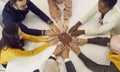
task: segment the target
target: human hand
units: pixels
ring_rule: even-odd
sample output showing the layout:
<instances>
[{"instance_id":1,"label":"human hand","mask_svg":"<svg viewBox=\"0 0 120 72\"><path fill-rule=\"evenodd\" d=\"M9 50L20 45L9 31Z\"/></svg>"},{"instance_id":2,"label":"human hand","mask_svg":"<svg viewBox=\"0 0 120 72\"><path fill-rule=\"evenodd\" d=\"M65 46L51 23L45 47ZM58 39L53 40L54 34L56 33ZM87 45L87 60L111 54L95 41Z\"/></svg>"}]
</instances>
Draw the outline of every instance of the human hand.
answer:
<instances>
[{"instance_id":1,"label":"human hand","mask_svg":"<svg viewBox=\"0 0 120 72\"><path fill-rule=\"evenodd\" d=\"M59 34L50 29L51 30L45 30L45 35L51 36L55 36L59 35Z\"/></svg>"},{"instance_id":2,"label":"human hand","mask_svg":"<svg viewBox=\"0 0 120 72\"><path fill-rule=\"evenodd\" d=\"M57 44L55 51L52 53L56 56L57 56L61 54L64 49L65 49L63 44L59 44L58 46Z\"/></svg>"},{"instance_id":3,"label":"human hand","mask_svg":"<svg viewBox=\"0 0 120 72\"><path fill-rule=\"evenodd\" d=\"M76 31L71 33L72 38L73 36L76 37L82 34L85 34L85 30L78 30Z\"/></svg>"},{"instance_id":4,"label":"human hand","mask_svg":"<svg viewBox=\"0 0 120 72\"><path fill-rule=\"evenodd\" d=\"M48 39L48 41L56 39L57 40L58 40L58 36L49 36Z\"/></svg>"},{"instance_id":5,"label":"human hand","mask_svg":"<svg viewBox=\"0 0 120 72\"><path fill-rule=\"evenodd\" d=\"M62 59L69 58L69 47L66 45L64 45L65 48L61 54L61 56L64 58Z\"/></svg>"},{"instance_id":6,"label":"human hand","mask_svg":"<svg viewBox=\"0 0 120 72\"><path fill-rule=\"evenodd\" d=\"M76 38L72 40L74 41L73 42L76 44L81 46L87 43L89 41L86 39L80 38Z\"/></svg>"},{"instance_id":7,"label":"human hand","mask_svg":"<svg viewBox=\"0 0 120 72\"><path fill-rule=\"evenodd\" d=\"M74 26L72 26L70 30L67 32L71 34L72 33L76 31L77 31L78 28L81 24L81 22L77 22Z\"/></svg>"},{"instance_id":8,"label":"human hand","mask_svg":"<svg viewBox=\"0 0 120 72\"><path fill-rule=\"evenodd\" d=\"M58 23L58 27L61 32L62 34L64 30L64 24L59 20L56 22Z\"/></svg>"},{"instance_id":9,"label":"human hand","mask_svg":"<svg viewBox=\"0 0 120 72\"><path fill-rule=\"evenodd\" d=\"M51 30L57 34L60 34L61 33L57 26L54 24L50 24Z\"/></svg>"},{"instance_id":10,"label":"human hand","mask_svg":"<svg viewBox=\"0 0 120 72\"><path fill-rule=\"evenodd\" d=\"M51 38L49 37L48 41L49 39L48 43L51 45L54 45L58 43L59 42L58 38L53 38L55 37Z\"/></svg>"},{"instance_id":11,"label":"human hand","mask_svg":"<svg viewBox=\"0 0 120 72\"><path fill-rule=\"evenodd\" d=\"M59 41L60 41L65 44L69 45L70 42L72 42L72 37L70 36L66 33L63 33L58 36Z\"/></svg>"},{"instance_id":12,"label":"human hand","mask_svg":"<svg viewBox=\"0 0 120 72\"><path fill-rule=\"evenodd\" d=\"M68 29L68 25L64 24L63 27L62 33L65 33Z\"/></svg>"},{"instance_id":13,"label":"human hand","mask_svg":"<svg viewBox=\"0 0 120 72\"><path fill-rule=\"evenodd\" d=\"M77 45L72 42L68 45L71 47L72 51L76 53L78 56L81 52L80 49Z\"/></svg>"},{"instance_id":14,"label":"human hand","mask_svg":"<svg viewBox=\"0 0 120 72\"><path fill-rule=\"evenodd\" d=\"M62 33L64 33L68 30L69 20L68 18L68 20L64 20L63 29Z\"/></svg>"}]
</instances>

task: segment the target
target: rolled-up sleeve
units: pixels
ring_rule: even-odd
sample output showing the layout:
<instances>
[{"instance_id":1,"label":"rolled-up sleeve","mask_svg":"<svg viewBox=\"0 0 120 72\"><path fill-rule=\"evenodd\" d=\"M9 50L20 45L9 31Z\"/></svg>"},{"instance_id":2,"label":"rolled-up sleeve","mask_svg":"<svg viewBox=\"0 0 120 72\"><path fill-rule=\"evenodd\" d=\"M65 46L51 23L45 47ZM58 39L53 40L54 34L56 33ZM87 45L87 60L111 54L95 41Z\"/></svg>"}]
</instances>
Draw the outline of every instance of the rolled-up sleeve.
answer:
<instances>
[{"instance_id":1,"label":"rolled-up sleeve","mask_svg":"<svg viewBox=\"0 0 120 72\"><path fill-rule=\"evenodd\" d=\"M112 30L112 28L116 27L118 25L117 22L118 21L113 21L109 22L104 23L104 25L102 25L102 26L98 28L88 29L85 30L85 34L88 35L94 35L103 34L111 30Z\"/></svg>"},{"instance_id":2,"label":"rolled-up sleeve","mask_svg":"<svg viewBox=\"0 0 120 72\"><path fill-rule=\"evenodd\" d=\"M98 10L98 4L96 4L87 14L80 19L80 21L83 25L84 24L88 21L95 15L97 14Z\"/></svg>"}]
</instances>

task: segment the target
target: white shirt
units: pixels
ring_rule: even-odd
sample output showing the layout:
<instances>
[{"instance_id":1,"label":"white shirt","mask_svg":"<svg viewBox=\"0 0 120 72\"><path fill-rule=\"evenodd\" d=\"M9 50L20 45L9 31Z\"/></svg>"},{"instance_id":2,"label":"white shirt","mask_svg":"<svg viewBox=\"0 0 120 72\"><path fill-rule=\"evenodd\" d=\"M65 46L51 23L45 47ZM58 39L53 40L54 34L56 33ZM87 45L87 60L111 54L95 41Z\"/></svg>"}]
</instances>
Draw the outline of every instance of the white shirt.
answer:
<instances>
[{"instance_id":1,"label":"white shirt","mask_svg":"<svg viewBox=\"0 0 120 72\"><path fill-rule=\"evenodd\" d=\"M101 19L101 14L98 10L98 5L99 4L95 5L95 7L91 9L89 13L83 17L82 16L82 20L81 18L80 21L83 25L84 24L94 16L98 13L99 15L100 13L100 18L99 16L100 20L99 18L100 22L99 20L100 23L102 20L103 25L102 25L98 28L89 29L85 29L85 34L88 35L94 35L106 33L106 32L111 31L111 33L118 34L120 34L120 11L119 7L115 5L111 10L106 13L103 19Z\"/></svg>"}]
</instances>

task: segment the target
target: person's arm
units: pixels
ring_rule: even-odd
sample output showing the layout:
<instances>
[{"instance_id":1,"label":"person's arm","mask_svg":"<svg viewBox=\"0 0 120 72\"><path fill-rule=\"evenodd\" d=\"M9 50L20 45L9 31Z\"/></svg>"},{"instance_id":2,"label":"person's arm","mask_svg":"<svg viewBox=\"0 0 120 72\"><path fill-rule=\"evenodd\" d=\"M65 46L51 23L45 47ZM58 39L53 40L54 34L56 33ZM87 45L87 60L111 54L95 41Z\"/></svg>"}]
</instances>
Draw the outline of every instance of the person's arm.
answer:
<instances>
[{"instance_id":1,"label":"person's arm","mask_svg":"<svg viewBox=\"0 0 120 72\"><path fill-rule=\"evenodd\" d=\"M89 38L87 39L87 43L95 44L104 46L108 46L109 42L110 42L110 38L104 37L97 37L95 38Z\"/></svg>"},{"instance_id":2,"label":"person's arm","mask_svg":"<svg viewBox=\"0 0 120 72\"><path fill-rule=\"evenodd\" d=\"M60 33L60 31L57 27L53 22L54 21L51 21L49 17L38 8L31 2L29 0L28 6L29 4L29 9L38 16L44 21L50 25L51 29L53 29L54 32L59 33Z\"/></svg>"},{"instance_id":3,"label":"person's arm","mask_svg":"<svg viewBox=\"0 0 120 72\"><path fill-rule=\"evenodd\" d=\"M67 72L76 72L75 68L73 64L70 60L71 59L68 58L64 59L66 68L67 70Z\"/></svg>"},{"instance_id":4,"label":"person's arm","mask_svg":"<svg viewBox=\"0 0 120 72\"><path fill-rule=\"evenodd\" d=\"M83 62L85 65L86 66L91 70L94 72L110 72L108 71L110 67L110 65L101 65L96 63L87 57L82 53L81 52L78 56Z\"/></svg>"},{"instance_id":5,"label":"person's arm","mask_svg":"<svg viewBox=\"0 0 120 72\"><path fill-rule=\"evenodd\" d=\"M43 66L42 71L50 72L54 72L52 71L56 72L60 72L59 64L56 59L56 55L57 57L63 50L63 44L60 44L56 46L56 48L52 54L47 60L47 61L44 62Z\"/></svg>"},{"instance_id":6,"label":"person's arm","mask_svg":"<svg viewBox=\"0 0 120 72\"><path fill-rule=\"evenodd\" d=\"M35 50L29 50L31 51L25 50L15 49L11 49L11 55L14 57L27 57L34 56L38 54L44 50L51 45L48 43L47 43L43 45L34 49Z\"/></svg>"},{"instance_id":7,"label":"person's arm","mask_svg":"<svg viewBox=\"0 0 120 72\"><path fill-rule=\"evenodd\" d=\"M57 5L56 6L55 0L48 0L49 10L51 15L57 22L60 21L61 12Z\"/></svg>"},{"instance_id":8,"label":"person's arm","mask_svg":"<svg viewBox=\"0 0 120 72\"><path fill-rule=\"evenodd\" d=\"M82 34L89 35L94 35L103 34L111 30L115 27L118 26L118 21L119 17L118 19L110 22L107 22L100 27L99 28L95 28L82 30L78 30L72 33L71 36L78 36Z\"/></svg>"},{"instance_id":9,"label":"person's arm","mask_svg":"<svg viewBox=\"0 0 120 72\"><path fill-rule=\"evenodd\" d=\"M62 51L61 55L64 60L67 72L76 72L76 70L72 62L70 61L69 56L69 47L66 45L64 45L64 49L65 48L63 52Z\"/></svg>"},{"instance_id":10,"label":"person's arm","mask_svg":"<svg viewBox=\"0 0 120 72\"><path fill-rule=\"evenodd\" d=\"M76 30L76 31L71 33L72 38L73 36L76 37L82 34L85 34L85 30Z\"/></svg>"},{"instance_id":11,"label":"person's arm","mask_svg":"<svg viewBox=\"0 0 120 72\"><path fill-rule=\"evenodd\" d=\"M43 42L48 41L48 38L43 37L39 36L29 35L31 34L22 33L24 39L25 39L32 42Z\"/></svg>"},{"instance_id":12,"label":"person's arm","mask_svg":"<svg viewBox=\"0 0 120 72\"><path fill-rule=\"evenodd\" d=\"M69 19L72 15L72 0L65 0L65 4L64 13L64 20L69 20Z\"/></svg>"},{"instance_id":13,"label":"person's arm","mask_svg":"<svg viewBox=\"0 0 120 72\"><path fill-rule=\"evenodd\" d=\"M101 27L92 29L86 29L85 32L86 35L94 35L103 34L111 30L112 30L112 28L116 27L118 24L117 25L118 21L116 20L109 22L103 24Z\"/></svg>"},{"instance_id":14,"label":"person's arm","mask_svg":"<svg viewBox=\"0 0 120 72\"><path fill-rule=\"evenodd\" d=\"M85 31L83 30L77 31L78 27L83 24L84 24L89 20L97 13L98 9L97 7L99 6L95 5L87 14L80 19L80 21L78 21L75 25L70 28L69 33L73 36L79 36L81 34L85 34Z\"/></svg>"},{"instance_id":15,"label":"person's arm","mask_svg":"<svg viewBox=\"0 0 120 72\"><path fill-rule=\"evenodd\" d=\"M101 65L93 61L87 57L82 53L80 49L76 44L72 43L68 44L70 45L72 51L73 50L76 54L77 56L78 54L79 59L82 60L86 67L87 67L93 71L94 72L113 72L115 70L111 70L114 68L110 65Z\"/></svg>"},{"instance_id":16,"label":"person's arm","mask_svg":"<svg viewBox=\"0 0 120 72\"><path fill-rule=\"evenodd\" d=\"M46 31L44 30L31 29L26 26L22 23L21 22L17 22L16 17L15 19L15 15L14 17L13 15L8 13L4 11L2 15L3 15L3 21L4 25L9 25L10 24L17 23L17 24L21 29L23 32L34 35L44 35L46 34L44 32ZM43 33L44 33L45 34L43 34Z\"/></svg>"},{"instance_id":17,"label":"person's arm","mask_svg":"<svg viewBox=\"0 0 120 72\"><path fill-rule=\"evenodd\" d=\"M51 21L49 17L42 11L30 1L29 0L28 5L29 9L35 14L38 16L44 21L49 24L50 20Z\"/></svg>"},{"instance_id":18,"label":"person's arm","mask_svg":"<svg viewBox=\"0 0 120 72\"><path fill-rule=\"evenodd\" d=\"M95 15L96 15L96 14L98 11L98 4L97 4L91 9L90 9L88 13L80 19L80 23L83 24L84 24L88 21Z\"/></svg>"}]
</instances>

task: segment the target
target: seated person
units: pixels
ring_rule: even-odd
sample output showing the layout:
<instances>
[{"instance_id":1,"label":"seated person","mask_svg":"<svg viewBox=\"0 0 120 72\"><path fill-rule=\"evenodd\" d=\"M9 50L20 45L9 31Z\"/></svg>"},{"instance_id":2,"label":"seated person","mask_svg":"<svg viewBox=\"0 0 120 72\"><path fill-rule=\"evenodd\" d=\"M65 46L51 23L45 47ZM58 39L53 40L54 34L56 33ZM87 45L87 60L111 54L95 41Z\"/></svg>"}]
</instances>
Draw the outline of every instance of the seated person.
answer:
<instances>
[{"instance_id":1,"label":"seated person","mask_svg":"<svg viewBox=\"0 0 120 72\"><path fill-rule=\"evenodd\" d=\"M76 71L72 63L69 58L69 50L68 46L61 44L57 45L57 46L55 50L52 54L48 59L48 60L44 62L42 72L60 72L59 63L57 61L56 56L57 56L61 55L65 62L65 67L66 65L67 72L76 72Z\"/></svg>"},{"instance_id":2,"label":"seated person","mask_svg":"<svg viewBox=\"0 0 120 72\"><path fill-rule=\"evenodd\" d=\"M52 29L56 32L59 32L58 28L55 26L48 16L44 13L38 8L29 0L9 0L6 4L2 12L3 22L3 23L5 26L10 24L13 23L17 23L19 27L20 27L22 31L28 34L35 35L45 35L46 34L47 35L48 30L43 30L31 29L26 26L25 25L21 23L25 18L29 11L30 10L31 11L39 17L45 22L49 24Z\"/></svg>"},{"instance_id":3,"label":"seated person","mask_svg":"<svg viewBox=\"0 0 120 72\"><path fill-rule=\"evenodd\" d=\"M30 35L22 32L20 28L19 29L18 24L10 24L6 26L5 26L2 31L2 37L0 43L0 63L6 68L7 63L11 60L17 57L21 57L21 58L25 57L34 56L38 54L51 45L56 44L58 42L57 39L54 38L53 40L49 40L49 38L45 38L43 37ZM24 50L23 48L24 44L24 40L27 40L33 42L45 42L45 44L43 44L43 45L36 48L32 50L28 51L29 50Z\"/></svg>"},{"instance_id":4,"label":"seated person","mask_svg":"<svg viewBox=\"0 0 120 72\"><path fill-rule=\"evenodd\" d=\"M120 20L119 22L120 18L120 10L118 6L117 8L116 2L117 4L117 0L99 0L98 5L96 6L91 10L90 11L87 15L86 15L76 24L69 30L69 33L73 36L78 36L82 34L89 35L94 35L103 34L109 31L111 31L112 36L113 35L118 34L120 34ZM77 30L80 25L84 24L94 16L97 14L99 14L99 22L101 25L100 27L96 28L81 30Z\"/></svg>"},{"instance_id":5,"label":"seated person","mask_svg":"<svg viewBox=\"0 0 120 72\"><path fill-rule=\"evenodd\" d=\"M96 63L87 57L81 52L79 47L75 44L71 43L70 44L71 49L77 54L79 58L83 61L86 66L94 72L120 72L120 35L116 35L114 36L110 39L111 38L101 38L101 37L86 39L78 39L80 40L77 39L76 43L82 45L86 44L84 43L89 43L101 45L105 46L109 45L110 47L109 46L110 51L108 57L108 58L110 61L110 65L103 65Z\"/></svg>"}]
</instances>

